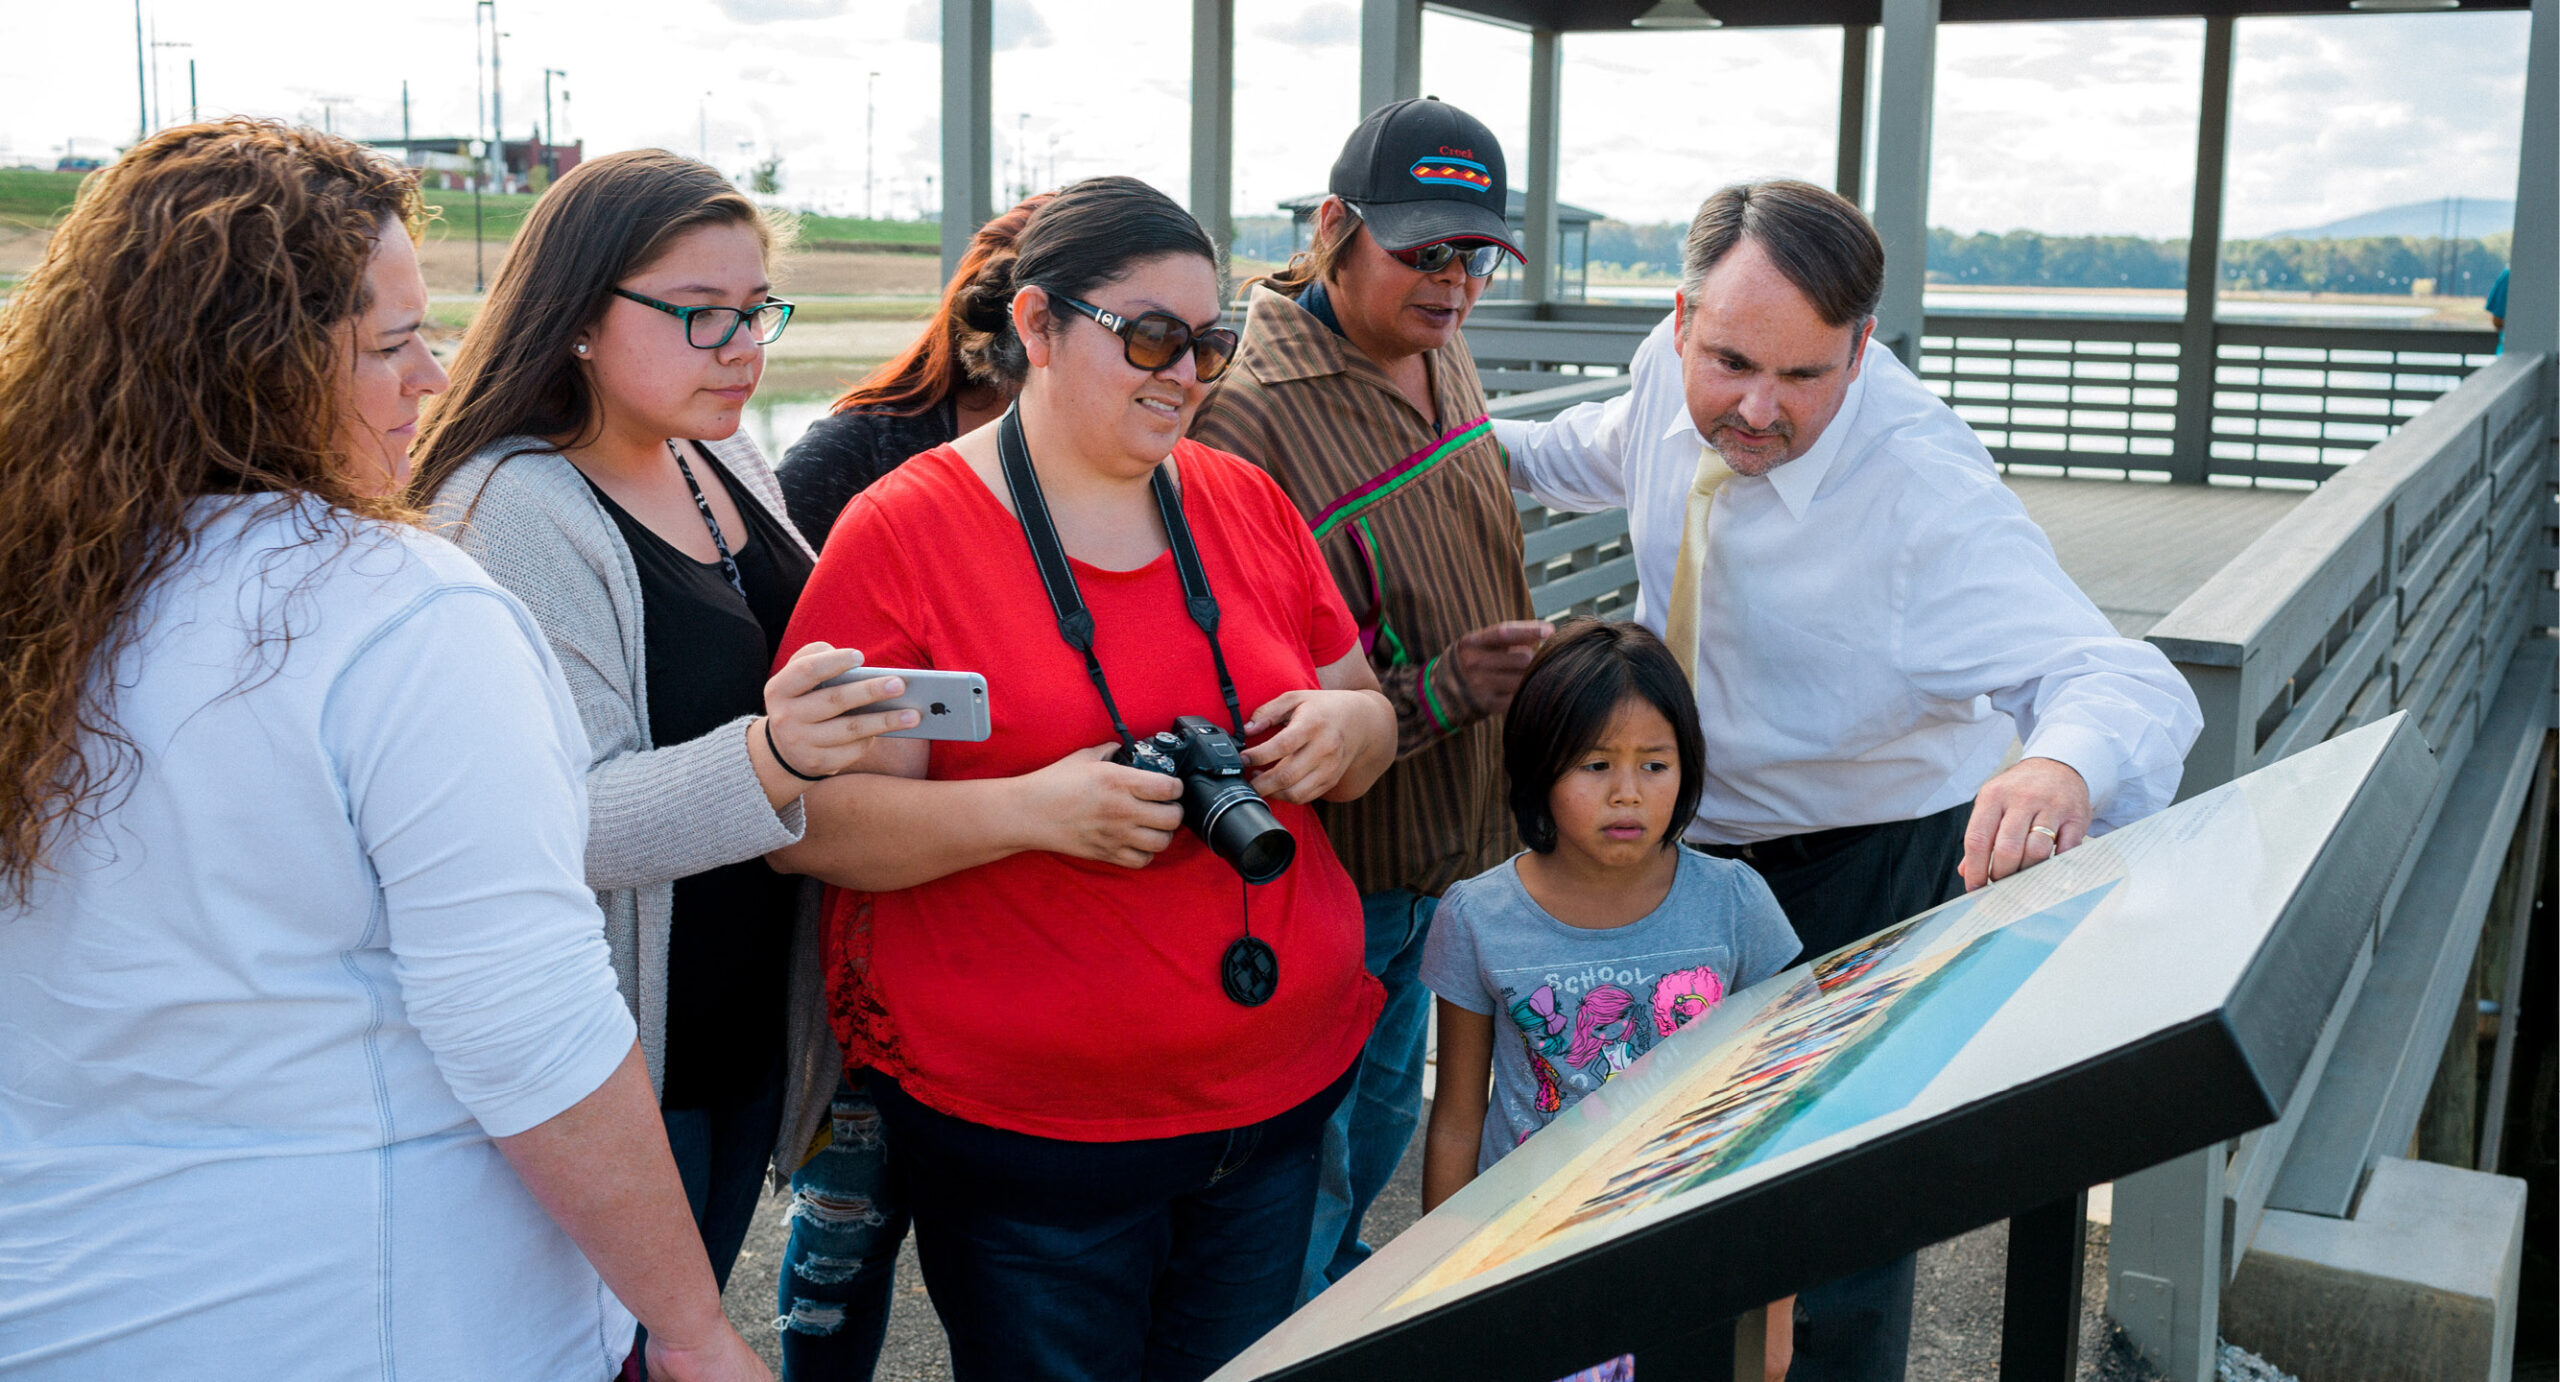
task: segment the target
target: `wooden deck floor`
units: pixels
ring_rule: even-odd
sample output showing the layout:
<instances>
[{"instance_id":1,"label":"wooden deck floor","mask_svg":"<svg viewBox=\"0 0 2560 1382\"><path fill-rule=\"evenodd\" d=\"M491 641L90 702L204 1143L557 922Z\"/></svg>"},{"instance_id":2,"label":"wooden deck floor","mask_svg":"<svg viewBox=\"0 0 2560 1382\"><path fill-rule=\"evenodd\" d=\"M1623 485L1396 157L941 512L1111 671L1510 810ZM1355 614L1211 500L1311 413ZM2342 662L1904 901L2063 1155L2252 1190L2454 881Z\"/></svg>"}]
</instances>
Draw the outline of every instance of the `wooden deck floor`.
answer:
<instances>
[{"instance_id":1,"label":"wooden deck floor","mask_svg":"<svg viewBox=\"0 0 2560 1382\"><path fill-rule=\"evenodd\" d=\"M2306 495L2302 492L2014 476L2006 480L2050 538L2065 570L2126 637L2139 637Z\"/></svg>"}]
</instances>

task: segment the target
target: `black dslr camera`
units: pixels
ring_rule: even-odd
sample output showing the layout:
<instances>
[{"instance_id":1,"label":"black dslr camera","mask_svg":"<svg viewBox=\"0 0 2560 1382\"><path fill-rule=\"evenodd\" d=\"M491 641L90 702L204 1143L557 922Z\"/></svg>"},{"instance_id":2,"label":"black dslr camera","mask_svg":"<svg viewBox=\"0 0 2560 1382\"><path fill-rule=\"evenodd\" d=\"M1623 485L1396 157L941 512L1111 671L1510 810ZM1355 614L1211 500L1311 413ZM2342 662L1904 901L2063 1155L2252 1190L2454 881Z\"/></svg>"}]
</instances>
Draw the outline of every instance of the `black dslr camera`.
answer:
<instances>
[{"instance_id":1,"label":"black dslr camera","mask_svg":"<svg viewBox=\"0 0 2560 1382\"><path fill-rule=\"evenodd\" d=\"M1175 777L1183 782L1182 808L1185 826L1250 883L1266 883L1286 871L1294 857L1294 839L1248 783L1241 748L1232 736L1205 718L1187 715L1176 718L1172 729L1141 740L1115 754L1114 762Z\"/></svg>"}]
</instances>

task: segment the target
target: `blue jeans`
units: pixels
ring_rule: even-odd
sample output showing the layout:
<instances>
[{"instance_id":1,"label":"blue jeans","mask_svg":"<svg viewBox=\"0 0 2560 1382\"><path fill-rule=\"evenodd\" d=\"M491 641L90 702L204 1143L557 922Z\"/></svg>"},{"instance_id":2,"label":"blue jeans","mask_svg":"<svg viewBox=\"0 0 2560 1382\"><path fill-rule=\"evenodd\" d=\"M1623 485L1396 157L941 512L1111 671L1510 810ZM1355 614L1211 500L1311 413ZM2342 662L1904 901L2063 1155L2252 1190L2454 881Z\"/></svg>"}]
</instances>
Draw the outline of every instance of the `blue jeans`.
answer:
<instances>
[{"instance_id":1,"label":"blue jeans","mask_svg":"<svg viewBox=\"0 0 2560 1382\"><path fill-rule=\"evenodd\" d=\"M662 1109L662 1119L687 1199L717 1280L723 1289L748 1231L762 1189L780 1118L781 1083L778 1069L744 1102L715 1108Z\"/></svg>"},{"instance_id":2,"label":"blue jeans","mask_svg":"<svg viewBox=\"0 0 2560 1382\"><path fill-rule=\"evenodd\" d=\"M1224 1131L1120 1142L1074 1142L997 1129L933 1111L875 1072L870 1085L898 1156L930 1298L945 1328L956 1382L1195 1382L1222 1365L1290 1314L1314 1191L1316 1150L1322 1125L1353 1079L1349 1068L1328 1089L1269 1120Z\"/></svg>"},{"instance_id":3,"label":"blue jeans","mask_svg":"<svg viewBox=\"0 0 2560 1382\"><path fill-rule=\"evenodd\" d=\"M783 1379L810 1382L860 1382L873 1376L890 1314L897 1256L909 1225L904 1203L892 1180L883 1125L862 1071L842 1078L831 1100L830 1141L792 1177L791 1230L780 1265L777 1309Z\"/></svg>"},{"instance_id":4,"label":"blue jeans","mask_svg":"<svg viewBox=\"0 0 2560 1382\"><path fill-rule=\"evenodd\" d=\"M1418 1124L1423 1061L1431 995L1417 978L1436 898L1398 889L1363 895L1364 965L1386 988L1384 1007L1358 1061L1354 1086L1324 1128L1315 1215L1303 1266L1298 1299L1302 1304L1359 1265L1374 1251L1359 1235L1367 1210L1398 1169Z\"/></svg>"}]
</instances>

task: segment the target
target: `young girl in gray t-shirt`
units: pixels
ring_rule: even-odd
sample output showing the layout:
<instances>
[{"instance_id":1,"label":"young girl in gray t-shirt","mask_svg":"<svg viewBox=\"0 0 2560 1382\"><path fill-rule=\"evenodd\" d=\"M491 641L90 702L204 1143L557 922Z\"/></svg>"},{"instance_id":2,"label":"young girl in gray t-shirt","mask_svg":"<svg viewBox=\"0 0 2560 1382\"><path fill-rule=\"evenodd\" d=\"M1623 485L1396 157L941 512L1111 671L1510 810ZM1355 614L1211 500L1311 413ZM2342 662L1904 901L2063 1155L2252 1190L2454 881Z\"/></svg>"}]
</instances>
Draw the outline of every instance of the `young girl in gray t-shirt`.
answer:
<instances>
[{"instance_id":1,"label":"young girl in gray t-shirt","mask_svg":"<svg viewBox=\"0 0 2560 1382\"><path fill-rule=\"evenodd\" d=\"M1420 978L1439 998L1438 1080L1426 1143L1423 1202L1432 1208L1573 1104L1733 991L1778 973L1798 953L1798 941L1767 885L1748 866L1691 851L1678 842L1702 789L1702 740L1688 682L1659 639L1633 622L1576 621L1557 633L1539 653L1506 714L1505 745L1510 805L1529 851L1448 890L1433 919Z\"/></svg>"},{"instance_id":2,"label":"young girl in gray t-shirt","mask_svg":"<svg viewBox=\"0 0 2560 1382\"><path fill-rule=\"evenodd\" d=\"M1425 1147L1423 1205L1427 1213L1578 1100L1723 999L1784 969L1801 947L1770 889L1749 866L1693 852L1678 841L1703 787L1703 744L1689 682L1660 640L1636 623L1577 620L1562 627L1539 652L1507 711L1504 734L1509 803L1528 851L1447 891L1432 921L1419 976L1438 997L1438 1074ZM1772 1304L1766 1315L1765 1374L1783 1377L1792 1353L1791 1297Z\"/></svg>"}]
</instances>

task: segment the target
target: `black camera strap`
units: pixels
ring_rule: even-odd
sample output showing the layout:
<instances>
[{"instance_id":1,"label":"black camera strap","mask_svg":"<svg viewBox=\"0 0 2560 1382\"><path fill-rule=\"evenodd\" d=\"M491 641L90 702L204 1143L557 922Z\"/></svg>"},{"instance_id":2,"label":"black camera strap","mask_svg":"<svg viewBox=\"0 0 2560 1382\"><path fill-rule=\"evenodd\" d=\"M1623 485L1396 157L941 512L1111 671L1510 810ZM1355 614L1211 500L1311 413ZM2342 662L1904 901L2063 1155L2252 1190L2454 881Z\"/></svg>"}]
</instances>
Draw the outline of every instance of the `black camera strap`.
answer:
<instances>
[{"instance_id":1,"label":"black camera strap","mask_svg":"<svg viewBox=\"0 0 2560 1382\"><path fill-rule=\"evenodd\" d=\"M1134 748L1136 740L1117 706L1094 648L1096 623L1082 599L1029 455L1016 403L1003 414L998 425L999 461L1020 523L1040 574L1063 640L1080 653L1124 748ZM1239 745L1246 737L1239 699L1218 638L1220 612L1170 474L1161 462L1151 474L1150 485L1172 552L1188 612L1208 641L1222 694ZM1269 944L1251 934L1249 886L1239 879L1245 933L1227 947L1220 959L1221 986L1230 1000L1248 1008L1267 1002L1277 987L1278 956Z\"/></svg>"},{"instance_id":2,"label":"black camera strap","mask_svg":"<svg viewBox=\"0 0 2560 1382\"><path fill-rule=\"evenodd\" d=\"M1020 524L1039 570L1063 640L1083 655L1091 678L1125 748L1137 742L1117 706L1094 648L1096 623L1082 599L1031 460L1016 407L1008 409L999 422L999 460ZM1238 743L1246 737L1238 693L1227 667L1218 636L1220 612L1170 474L1161 463L1152 472L1150 486L1170 545L1189 615L1207 638L1222 694Z\"/></svg>"}]
</instances>

